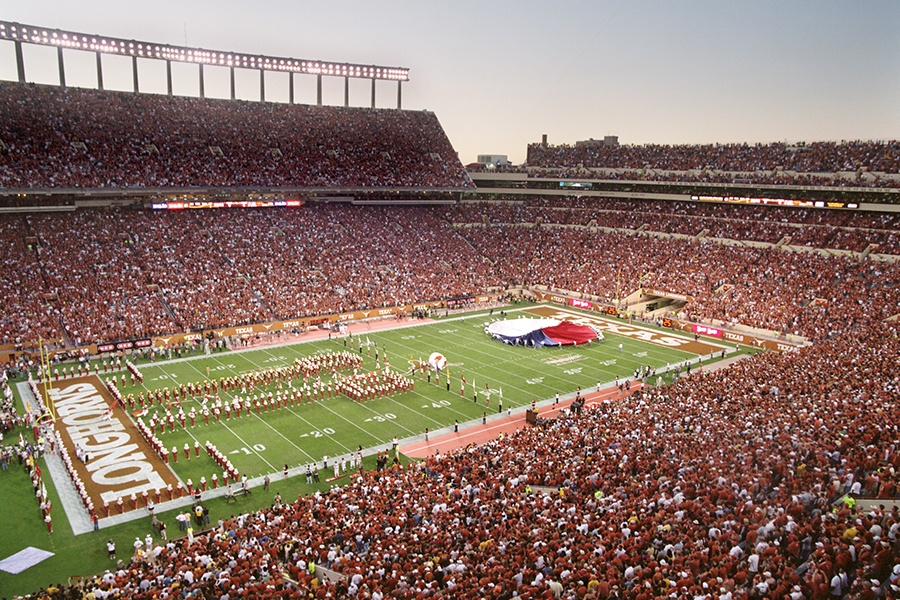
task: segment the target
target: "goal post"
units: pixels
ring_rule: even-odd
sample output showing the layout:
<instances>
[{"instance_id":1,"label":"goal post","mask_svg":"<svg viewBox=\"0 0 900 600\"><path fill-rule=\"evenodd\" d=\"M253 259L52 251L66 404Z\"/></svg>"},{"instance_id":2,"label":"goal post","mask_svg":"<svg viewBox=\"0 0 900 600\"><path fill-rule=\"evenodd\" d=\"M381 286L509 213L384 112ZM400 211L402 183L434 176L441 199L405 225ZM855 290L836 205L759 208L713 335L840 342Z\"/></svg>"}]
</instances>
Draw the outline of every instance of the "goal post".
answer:
<instances>
[{"instance_id":1,"label":"goal post","mask_svg":"<svg viewBox=\"0 0 900 600\"><path fill-rule=\"evenodd\" d=\"M55 422L56 418L55 406L51 392L52 385L51 383L50 360L49 349L43 343L42 338L39 338L39 352L41 368L41 384L44 394L44 399L50 416L51 422Z\"/></svg>"}]
</instances>

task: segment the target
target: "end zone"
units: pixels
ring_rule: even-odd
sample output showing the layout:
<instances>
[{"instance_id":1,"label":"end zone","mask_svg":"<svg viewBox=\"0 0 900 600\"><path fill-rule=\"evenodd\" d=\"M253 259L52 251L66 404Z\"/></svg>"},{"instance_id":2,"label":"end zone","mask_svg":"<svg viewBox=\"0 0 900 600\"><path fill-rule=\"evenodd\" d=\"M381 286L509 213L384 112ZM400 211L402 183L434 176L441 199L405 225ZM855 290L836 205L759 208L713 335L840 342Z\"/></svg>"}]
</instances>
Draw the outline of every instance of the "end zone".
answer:
<instances>
[{"instance_id":1,"label":"end zone","mask_svg":"<svg viewBox=\"0 0 900 600\"><path fill-rule=\"evenodd\" d=\"M156 498L156 491L177 486L179 480L145 440L119 403L110 410L115 400L98 377L92 375L54 382L48 394L56 409L57 419L53 426L61 441L65 452L63 459L70 477L81 485L75 485L85 506L92 506L99 517L107 516L104 505L108 506L111 514L120 510L116 505L119 497L132 508L130 501L132 494L141 499L144 491ZM76 445L88 455L87 461L76 458Z\"/></svg>"}]
</instances>

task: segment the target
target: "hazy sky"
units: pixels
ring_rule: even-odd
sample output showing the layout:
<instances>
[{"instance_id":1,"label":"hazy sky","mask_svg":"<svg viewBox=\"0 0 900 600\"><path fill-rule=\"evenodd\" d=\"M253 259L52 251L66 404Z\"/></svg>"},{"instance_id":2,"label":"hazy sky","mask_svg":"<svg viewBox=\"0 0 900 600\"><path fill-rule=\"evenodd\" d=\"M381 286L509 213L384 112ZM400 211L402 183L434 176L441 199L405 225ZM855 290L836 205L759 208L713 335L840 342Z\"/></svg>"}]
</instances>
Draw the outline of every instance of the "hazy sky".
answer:
<instances>
[{"instance_id":1,"label":"hazy sky","mask_svg":"<svg viewBox=\"0 0 900 600\"><path fill-rule=\"evenodd\" d=\"M547 133L550 144L571 144L578 140L618 134L621 143L716 143L900 138L900 0L847 1L613 0L479 2L418 0L344 1L124 1L4 1L0 19L128 39L297 58L409 67L410 81L402 85L403 108L434 110L465 164L481 153L507 154L515 164L524 161L527 144ZM56 49L25 45L26 75L29 81L57 84ZM67 84L96 87L94 55L66 51ZM104 58L104 84L109 89L131 90L130 59ZM142 91L165 92L164 63L149 61L140 65ZM196 65L175 67L175 93L197 95ZM227 70L208 69L205 87L208 96L228 96ZM0 79L16 79L13 43L0 42ZM244 71L237 76L237 96L258 100L258 74ZM277 74L266 77L267 100L287 100L287 76ZM371 82L351 79L350 105L369 106ZM343 105L343 78L324 79L324 103ZM315 77L297 77L297 102L315 103ZM396 106L396 83L378 84L378 106Z\"/></svg>"}]
</instances>

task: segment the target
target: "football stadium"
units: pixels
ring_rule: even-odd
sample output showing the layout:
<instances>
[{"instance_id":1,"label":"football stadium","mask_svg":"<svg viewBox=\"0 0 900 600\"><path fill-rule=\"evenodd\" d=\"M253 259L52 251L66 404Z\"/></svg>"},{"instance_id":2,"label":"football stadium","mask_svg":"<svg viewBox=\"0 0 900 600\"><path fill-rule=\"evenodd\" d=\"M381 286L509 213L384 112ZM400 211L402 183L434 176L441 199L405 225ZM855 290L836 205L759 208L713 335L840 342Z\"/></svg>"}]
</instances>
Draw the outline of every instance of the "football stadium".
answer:
<instances>
[{"instance_id":1,"label":"football stadium","mask_svg":"<svg viewBox=\"0 0 900 600\"><path fill-rule=\"evenodd\" d=\"M615 137L575 144L529 143L524 165L463 163L436 113L402 108L409 68L298 59L176 45L0 21L0 43L14 51L16 79L0 82L1 427L0 598L372 598L763 599L896 598L900 581L900 327L900 140L711 145L620 145ZM58 56L58 85L29 83L26 58L36 47ZM74 51L96 57L96 88L67 85L67 56ZM104 59L133 65L133 92L104 89ZM168 93L143 93L139 60L164 67ZM206 97L204 67L230 74L231 98ZM235 97L235 69L259 73L259 101ZM182 64L199 66L198 96L174 94ZM287 73L289 102L267 101L269 72ZM295 102L295 80L317 87L316 104ZM322 88L343 84L344 106L323 104ZM350 82L372 92L366 107L350 106Z\"/></svg>"}]
</instances>

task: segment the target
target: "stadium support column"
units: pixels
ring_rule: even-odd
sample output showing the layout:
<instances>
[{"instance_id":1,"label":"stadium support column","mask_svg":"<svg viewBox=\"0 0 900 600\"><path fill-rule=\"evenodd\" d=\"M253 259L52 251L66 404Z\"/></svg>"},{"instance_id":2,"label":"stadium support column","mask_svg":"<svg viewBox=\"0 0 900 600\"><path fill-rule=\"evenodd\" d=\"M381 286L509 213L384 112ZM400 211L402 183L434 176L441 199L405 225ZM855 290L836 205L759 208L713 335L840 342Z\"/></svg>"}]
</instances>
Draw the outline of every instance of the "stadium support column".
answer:
<instances>
[{"instance_id":1,"label":"stadium support column","mask_svg":"<svg viewBox=\"0 0 900 600\"><path fill-rule=\"evenodd\" d=\"M64 65L64 61L63 50L62 46L57 47L58 61L59 79L59 83L60 87L64 88L66 87L66 83Z\"/></svg>"},{"instance_id":2,"label":"stadium support column","mask_svg":"<svg viewBox=\"0 0 900 600\"><path fill-rule=\"evenodd\" d=\"M235 87L235 73L234 66L230 66L230 96L231 100L236 100Z\"/></svg>"},{"instance_id":3,"label":"stadium support column","mask_svg":"<svg viewBox=\"0 0 900 600\"><path fill-rule=\"evenodd\" d=\"M322 75L318 73L317 78L317 105L322 107Z\"/></svg>"},{"instance_id":4,"label":"stadium support column","mask_svg":"<svg viewBox=\"0 0 900 600\"><path fill-rule=\"evenodd\" d=\"M205 98L204 74L203 63L199 63L199 70L198 74L199 80L199 98Z\"/></svg>"},{"instance_id":5,"label":"stadium support column","mask_svg":"<svg viewBox=\"0 0 900 600\"><path fill-rule=\"evenodd\" d=\"M349 107L349 77L345 76L344 87L344 107Z\"/></svg>"},{"instance_id":6,"label":"stadium support column","mask_svg":"<svg viewBox=\"0 0 900 600\"><path fill-rule=\"evenodd\" d=\"M401 89L402 81L398 80L397 83L397 108L399 111L402 107L401 98Z\"/></svg>"},{"instance_id":7,"label":"stadium support column","mask_svg":"<svg viewBox=\"0 0 900 600\"><path fill-rule=\"evenodd\" d=\"M171 60L166 59L166 67L167 89L167 96L173 96L172 71L172 67Z\"/></svg>"},{"instance_id":8,"label":"stadium support column","mask_svg":"<svg viewBox=\"0 0 900 600\"><path fill-rule=\"evenodd\" d=\"M138 67L137 56L133 56L133 87L134 93L139 93L139 84Z\"/></svg>"},{"instance_id":9,"label":"stadium support column","mask_svg":"<svg viewBox=\"0 0 900 600\"><path fill-rule=\"evenodd\" d=\"M21 83L25 83L25 77L24 58L23 54L22 43L19 39L14 42L15 47L16 61L17 66L18 82Z\"/></svg>"},{"instance_id":10,"label":"stadium support column","mask_svg":"<svg viewBox=\"0 0 900 600\"><path fill-rule=\"evenodd\" d=\"M371 92L371 108L375 109L376 101L376 82L375 78L372 79Z\"/></svg>"},{"instance_id":11,"label":"stadium support column","mask_svg":"<svg viewBox=\"0 0 900 600\"><path fill-rule=\"evenodd\" d=\"M100 52L96 52L97 80L98 89L102 91L104 89L102 71L102 55Z\"/></svg>"},{"instance_id":12,"label":"stadium support column","mask_svg":"<svg viewBox=\"0 0 900 600\"><path fill-rule=\"evenodd\" d=\"M265 102L265 80L264 76L265 72L263 69L260 69L260 102Z\"/></svg>"},{"instance_id":13,"label":"stadium support column","mask_svg":"<svg viewBox=\"0 0 900 600\"><path fill-rule=\"evenodd\" d=\"M289 72L289 104L294 104L294 82L295 78L293 72Z\"/></svg>"}]
</instances>

